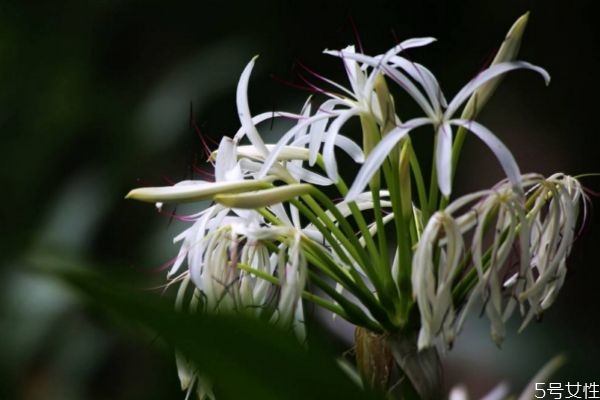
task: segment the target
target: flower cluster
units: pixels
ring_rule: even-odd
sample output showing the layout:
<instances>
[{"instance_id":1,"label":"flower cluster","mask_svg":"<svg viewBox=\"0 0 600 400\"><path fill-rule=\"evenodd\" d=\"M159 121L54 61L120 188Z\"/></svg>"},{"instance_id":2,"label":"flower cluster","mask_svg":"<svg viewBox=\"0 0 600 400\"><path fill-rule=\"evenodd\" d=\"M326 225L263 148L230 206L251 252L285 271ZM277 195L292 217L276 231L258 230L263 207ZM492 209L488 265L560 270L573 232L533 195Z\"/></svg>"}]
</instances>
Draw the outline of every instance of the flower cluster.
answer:
<instances>
[{"instance_id":1,"label":"flower cluster","mask_svg":"<svg viewBox=\"0 0 600 400\"><path fill-rule=\"evenodd\" d=\"M171 187L141 188L131 191L127 197L150 202L191 202L210 199L213 205L189 217L194 223L174 240L183 244L169 276L184 282L177 303L183 304L189 281L193 282L196 294L193 301L205 311L247 313L264 317L303 336L302 299L308 300L375 334L418 331L417 349L431 348L439 341L452 345L468 309L480 299L491 322L492 338L499 343L504 336L504 323L518 307L524 318L523 326L551 305L564 281L567 257L575 238L579 210L586 197L577 179L560 173L546 178L536 174L522 174L512 154L497 136L473 118L489 98L503 73L519 69L532 70L549 82L547 71L523 61L514 61L527 19L525 15L512 27L492 64L469 82L448 102L432 71L404 56L407 50L431 44L433 37L405 40L382 55L371 56L357 52L353 46L325 53L342 59L350 86L346 87L314 74L333 90L318 89L325 97L317 107L310 98L299 113L277 111L253 115L250 111L247 93L255 58L245 68L237 86L237 103L241 129L231 138L224 138L211 156L215 169L215 182L198 180L181 182ZM452 199L452 182L465 134L471 133L489 147L508 177L493 188ZM423 131L430 126L434 141L430 183L426 181L410 136ZM266 144L258 130L261 124L277 117L295 121L276 143ZM390 83L410 97L422 111L424 116L405 119L397 112ZM339 152L345 152L358 166L352 182L346 182L338 164ZM356 117L362 129L361 142L357 144L347 122ZM308 291L306 283L310 282L318 291ZM396 359L399 365L408 365L407 360ZM417 382L412 382L418 392L422 390ZM411 378L416 371L403 371Z\"/></svg>"}]
</instances>

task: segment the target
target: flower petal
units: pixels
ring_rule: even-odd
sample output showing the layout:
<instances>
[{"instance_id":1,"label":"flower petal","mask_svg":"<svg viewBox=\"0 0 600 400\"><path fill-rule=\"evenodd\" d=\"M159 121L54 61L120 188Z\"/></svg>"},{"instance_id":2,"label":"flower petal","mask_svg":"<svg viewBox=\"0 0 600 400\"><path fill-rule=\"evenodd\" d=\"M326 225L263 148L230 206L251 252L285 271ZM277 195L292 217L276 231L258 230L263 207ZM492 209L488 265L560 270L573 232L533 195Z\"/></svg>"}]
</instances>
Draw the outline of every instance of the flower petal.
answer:
<instances>
[{"instance_id":1,"label":"flower petal","mask_svg":"<svg viewBox=\"0 0 600 400\"><path fill-rule=\"evenodd\" d=\"M255 61L258 56L255 56L246 66L239 80L236 93L236 101L239 118L242 126L251 143L262 153L266 156L267 150L264 143L253 122L249 108L247 92L248 90L248 85L250 77Z\"/></svg>"},{"instance_id":2,"label":"flower petal","mask_svg":"<svg viewBox=\"0 0 600 400\"><path fill-rule=\"evenodd\" d=\"M392 130L375 146L365 161L362 167L359 171L349 191L346 196L346 201L353 201L360 194L383 163L391 150L402 139L413 129L429 123L428 118L415 118Z\"/></svg>"},{"instance_id":3,"label":"flower petal","mask_svg":"<svg viewBox=\"0 0 600 400\"><path fill-rule=\"evenodd\" d=\"M431 71L422 65L411 61L401 57L395 56L390 61L390 63L404 70L410 77L421 85L425 91L431 104L433 105L436 112L441 112L441 107L447 107L447 103L437 79Z\"/></svg>"},{"instance_id":4,"label":"flower petal","mask_svg":"<svg viewBox=\"0 0 600 400\"><path fill-rule=\"evenodd\" d=\"M218 182L194 181L196 184L159 187L147 187L134 189L127 194L125 198L154 203L155 202L191 202L210 199L215 195L221 193L236 193L267 188L272 185L266 180L245 180L236 182Z\"/></svg>"},{"instance_id":5,"label":"flower petal","mask_svg":"<svg viewBox=\"0 0 600 400\"><path fill-rule=\"evenodd\" d=\"M217 155L215 161L215 165L214 169L216 182L222 182L227 180L227 173L235 168L237 162L236 151L236 147L234 141L228 137L223 137L220 143L217 151Z\"/></svg>"},{"instance_id":6,"label":"flower petal","mask_svg":"<svg viewBox=\"0 0 600 400\"><path fill-rule=\"evenodd\" d=\"M313 190L313 186L308 184L292 184L269 189L233 194L229 193L225 194L219 194L214 196L214 200L218 203L230 208L256 209L287 201L295 197L306 194Z\"/></svg>"},{"instance_id":7,"label":"flower petal","mask_svg":"<svg viewBox=\"0 0 600 400\"><path fill-rule=\"evenodd\" d=\"M334 147L340 128L351 118L360 112L360 108L352 108L345 111L335 118L326 133L325 142L323 149L323 155L325 167L328 176L333 182L337 182L339 178L338 173L337 164L335 156Z\"/></svg>"},{"instance_id":8,"label":"flower petal","mask_svg":"<svg viewBox=\"0 0 600 400\"><path fill-rule=\"evenodd\" d=\"M263 166L257 175L260 178L264 177L273 166L275 164L278 157L283 148L296 136L297 132L301 131L311 124L321 119L329 118L328 115L316 114L311 117L306 119L293 127L284 134L269 152L265 146L266 155L265 153L265 160Z\"/></svg>"},{"instance_id":9,"label":"flower petal","mask_svg":"<svg viewBox=\"0 0 600 400\"><path fill-rule=\"evenodd\" d=\"M451 101L445 113L447 118L451 118L457 110L469 97L473 92L487 83L501 75L516 69L530 69L540 74L548 85L550 81L550 77L545 69L523 61L515 61L513 62L507 62L493 65L480 73L462 88Z\"/></svg>"},{"instance_id":10,"label":"flower petal","mask_svg":"<svg viewBox=\"0 0 600 400\"><path fill-rule=\"evenodd\" d=\"M309 154L309 165L313 166L316 161L317 157L329 119L325 118L314 122L310 129ZM344 103L336 99L331 99L324 102L319 108L318 112L331 117L335 117L334 107Z\"/></svg>"},{"instance_id":11,"label":"flower petal","mask_svg":"<svg viewBox=\"0 0 600 400\"><path fill-rule=\"evenodd\" d=\"M449 123L443 123L438 129L437 133L436 156L436 166L438 178L438 184L441 191L444 196L448 197L451 193L452 181L451 183L452 175L452 129Z\"/></svg>"},{"instance_id":12,"label":"flower petal","mask_svg":"<svg viewBox=\"0 0 600 400\"><path fill-rule=\"evenodd\" d=\"M449 121L449 124L461 126L470 131L482 140L492 151L499 161L508 178L515 188L517 188L521 193L522 189L521 176L520 170L513 155L505 145L488 129L484 126L474 121L457 119Z\"/></svg>"}]
</instances>

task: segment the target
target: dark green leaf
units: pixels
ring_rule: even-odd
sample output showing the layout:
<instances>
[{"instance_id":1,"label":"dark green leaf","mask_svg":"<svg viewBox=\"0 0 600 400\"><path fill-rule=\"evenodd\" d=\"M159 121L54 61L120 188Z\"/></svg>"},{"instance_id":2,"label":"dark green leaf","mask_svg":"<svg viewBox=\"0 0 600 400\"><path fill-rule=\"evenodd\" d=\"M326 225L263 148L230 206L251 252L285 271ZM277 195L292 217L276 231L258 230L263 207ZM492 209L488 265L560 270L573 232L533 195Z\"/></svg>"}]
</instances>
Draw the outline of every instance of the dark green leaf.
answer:
<instances>
[{"instance_id":1,"label":"dark green leaf","mask_svg":"<svg viewBox=\"0 0 600 400\"><path fill-rule=\"evenodd\" d=\"M36 267L59 278L75 288L95 305L120 316L132 324L141 324L153 330L171 345L178 349L197 365L198 369L214 383L219 399L303 399L367 399L375 397L363 391L339 369L332 354L312 342L305 350L293 337L263 322L237 316L193 315L175 312L171 303L146 293L135 291L111 277L62 259L46 255L31 260Z\"/></svg>"}]
</instances>

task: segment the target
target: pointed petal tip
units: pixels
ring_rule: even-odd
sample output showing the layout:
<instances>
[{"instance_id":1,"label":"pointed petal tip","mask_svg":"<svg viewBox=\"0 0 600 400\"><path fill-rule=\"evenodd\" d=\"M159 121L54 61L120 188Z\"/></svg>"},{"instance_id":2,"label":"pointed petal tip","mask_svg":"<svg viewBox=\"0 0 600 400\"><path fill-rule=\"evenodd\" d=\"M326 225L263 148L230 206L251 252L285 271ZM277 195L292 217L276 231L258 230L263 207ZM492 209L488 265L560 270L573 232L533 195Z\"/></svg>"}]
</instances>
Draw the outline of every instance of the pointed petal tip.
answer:
<instances>
[{"instance_id":1,"label":"pointed petal tip","mask_svg":"<svg viewBox=\"0 0 600 400\"><path fill-rule=\"evenodd\" d=\"M135 189L133 189L128 192L124 197L124 199L138 199L139 192L139 188Z\"/></svg>"}]
</instances>

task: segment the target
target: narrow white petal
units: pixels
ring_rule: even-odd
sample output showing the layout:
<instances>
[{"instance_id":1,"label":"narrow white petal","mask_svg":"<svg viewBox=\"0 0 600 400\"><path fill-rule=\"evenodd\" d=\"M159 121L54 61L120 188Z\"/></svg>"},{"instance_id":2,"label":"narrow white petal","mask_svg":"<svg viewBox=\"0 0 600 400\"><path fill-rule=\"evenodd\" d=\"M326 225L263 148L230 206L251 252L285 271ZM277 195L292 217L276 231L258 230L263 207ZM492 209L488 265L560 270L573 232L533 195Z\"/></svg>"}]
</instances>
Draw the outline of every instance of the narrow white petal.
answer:
<instances>
[{"instance_id":1,"label":"narrow white petal","mask_svg":"<svg viewBox=\"0 0 600 400\"><path fill-rule=\"evenodd\" d=\"M296 146L283 146L277 156L277 161L296 160L308 160L309 156L309 152L307 148ZM264 160L263 156L255 146L249 145L237 146L237 153L238 157L243 157L258 160ZM267 144L266 146L269 152L272 152L276 145Z\"/></svg>"},{"instance_id":2,"label":"narrow white petal","mask_svg":"<svg viewBox=\"0 0 600 400\"><path fill-rule=\"evenodd\" d=\"M548 85L550 77L546 70L542 68L526 62L520 61L515 61L513 62L507 62L494 65L491 66L479 74L459 91L449 104L445 114L447 118L451 118L457 110L469 97L477 89L491 80L510 71L517 69L530 69L540 74Z\"/></svg>"},{"instance_id":3,"label":"narrow white petal","mask_svg":"<svg viewBox=\"0 0 600 400\"><path fill-rule=\"evenodd\" d=\"M246 66L239 80L236 93L236 101L239 118L242 126L251 143L258 148L258 150L266 156L267 152L265 145L256 128L252 120L248 102L248 85L251 73L257 56L255 56Z\"/></svg>"},{"instance_id":4,"label":"narrow white petal","mask_svg":"<svg viewBox=\"0 0 600 400\"><path fill-rule=\"evenodd\" d=\"M420 38L412 38L403 41L398 45L394 47L397 49L396 54L407 49L425 46L432 43L438 39L431 37L422 37Z\"/></svg>"},{"instance_id":5,"label":"narrow white petal","mask_svg":"<svg viewBox=\"0 0 600 400\"><path fill-rule=\"evenodd\" d=\"M269 152L265 145L265 151L267 151L263 166L258 174L258 178L264 177L273 166L275 164L278 157L283 148L295 137L297 132L300 131L314 122L323 119L330 117L326 115L317 114L304 120L293 127L281 137L277 144Z\"/></svg>"},{"instance_id":6,"label":"narrow white petal","mask_svg":"<svg viewBox=\"0 0 600 400\"><path fill-rule=\"evenodd\" d=\"M416 101L426 114L431 118L437 115L434 110L425 97L421 92L409 78L401 72L386 63L382 63L381 57L373 57L358 53L344 53L344 57L351 58L377 69L382 71L393 80Z\"/></svg>"},{"instance_id":7,"label":"narrow white petal","mask_svg":"<svg viewBox=\"0 0 600 400\"><path fill-rule=\"evenodd\" d=\"M341 149L345 152L357 163L363 163L365 159L365 156L361 147L352 140L347 137L340 135L338 135L335 140L335 145Z\"/></svg>"},{"instance_id":8,"label":"narrow white petal","mask_svg":"<svg viewBox=\"0 0 600 400\"><path fill-rule=\"evenodd\" d=\"M199 181L194 185L185 185L175 186L138 188L129 192L126 197L141 201L150 202L190 202L208 199L219 193L235 193L264 188L270 186L267 181L255 180L245 180L237 182L211 182Z\"/></svg>"},{"instance_id":9,"label":"narrow white petal","mask_svg":"<svg viewBox=\"0 0 600 400\"><path fill-rule=\"evenodd\" d=\"M326 177L316 173L297 165L289 164L287 166L288 171L299 181L310 183L320 186L328 186L333 184L332 180Z\"/></svg>"},{"instance_id":10,"label":"narrow white petal","mask_svg":"<svg viewBox=\"0 0 600 400\"><path fill-rule=\"evenodd\" d=\"M438 128L437 135L436 160L436 166L438 178L438 184L443 195L447 197L450 196L452 184L451 180L452 172L451 173L452 165L452 128L448 123L444 123Z\"/></svg>"},{"instance_id":11,"label":"narrow white petal","mask_svg":"<svg viewBox=\"0 0 600 400\"><path fill-rule=\"evenodd\" d=\"M237 163L236 150L233 140L227 137L223 137L219 145L215 162L215 180L218 182L222 182L226 180L226 176L227 172L233 169Z\"/></svg>"},{"instance_id":12,"label":"narrow white petal","mask_svg":"<svg viewBox=\"0 0 600 400\"><path fill-rule=\"evenodd\" d=\"M309 165L313 166L316 161L319 149L323 140L324 133L330 118L325 118L314 122L310 129L309 154ZM324 102L319 108L318 112L331 117L335 117L334 109L337 105L344 104L336 99L331 99Z\"/></svg>"},{"instance_id":13,"label":"narrow white petal","mask_svg":"<svg viewBox=\"0 0 600 400\"><path fill-rule=\"evenodd\" d=\"M431 104L433 105L436 112L441 112L441 107L446 107L447 103L439 84L436 78L432 72L424 66L401 57L395 56L390 60L391 64L403 69L404 71L408 73L411 78L419 83L424 89L428 97Z\"/></svg>"},{"instance_id":14,"label":"narrow white petal","mask_svg":"<svg viewBox=\"0 0 600 400\"><path fill-rule=\"evenodd\" d=\"M429 118L437 118L438 114L435 112L434 108L420 91L408 77L399 71L393 68L387 66L383 68L384 73L390 77L394 81L408 94L413 98Z\"/></svg>"},{"instance_id":15,"label":"narrow white petal","mask_svg":"<svg viewBox=\"0 0 600 400\"><path fill-rule=\"evenodd\" d=\"M474 121L456 119L449 121L450 124L464 127L482 140L492 151L500 163L512 185L520 191L522 191L521 176L520 170L513 155L505 145L488 129L484 126Z\"/></svg>"},{"instance_id":16,"label":"narrow white petal","mask_svg":"<svg viewBox=\"0 0 600 400\"><path fill-rule=\"evenodd\" d=\"M335 157L334 147L339 130L348 120L359 113L361 109L353 108L343 112L338 116L335 119L330 126L326 133L325 142L323 149L323 155L325 167L328 176L333 182L337 182L339 178L338 174L337 163Z\"/></svg>"},{"instance_id":17,"label":"narrow white petal","mask_svg":"<svg viewBox=\"0 0 600 400\"><path fill-rule=\"evenodd\" d=\"M255 115L252 119L252 123L255 125L259 124L270 119L279 118L298 119L302 117L297 114L292 113L283 111L270 111ZM232 139L236 142L240 142L245 134L245 129L243 125L238 130Z\"/></svg>"},{"instance_id":18,"label":"narrow white petal","mask_svg":"<svg viewBox=\"0 0 600 400\"><path fill-rule=\"evenodd\" d=\"M228 193L218 194L214 196L214 200L218 203L230 208L254 209L288 201L294 198L308 193L313 190L313 186L308 184L292 184L269 189L254 191L250 191L242 193Z\"/></svg>"},{"instance_id":19,"label":"narrow white petal","mask_svg":"<svg viewBox=\"0 0 600 400\"><path fill-rule=\"evenodd\" d=\"M373 176L384 162L389 153L400 140L407 136L410 131L415 128L429 123L429 120L425 118L417 118L407 122L399 127L393 129L375 146L365 161L358 173L346 197L346 201L350 201L355 200L357 196L361 193Z\"/></svg>"},{"instance_id":20,"label":"narrow white petal","mask_svg":"<svg viewBox=\"0 0 600 400\"><path fill-rule=\"evenodd\" d=\"M361 164L364 162L365 156L361 147L349 138L338 134L335 139L335 146L338 147L348 154L355 162ZM312 144L313 140L312 131L309 135L295 140L291 145L284 148L278 158L284 160L294 158L285 158L283 154L286 154L286 148L293 149L301 149L307 152L308 156L306 157L298 157L294 159L306 160L310 158L309 150L303 147L307 143ZM315 155L315 162L318 154L318 147ZM267 148L271 149L270 145L267 145ZM309 165L313 165L311 164L309 160ZM315 123L322 122L318 121Z\"/></svg>"}]
</instances>

